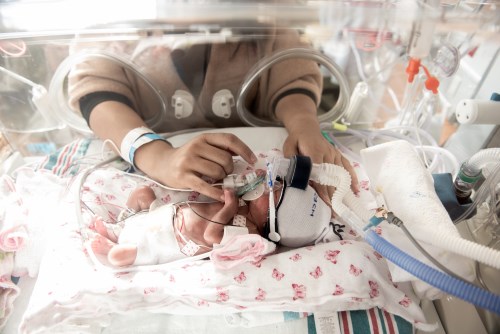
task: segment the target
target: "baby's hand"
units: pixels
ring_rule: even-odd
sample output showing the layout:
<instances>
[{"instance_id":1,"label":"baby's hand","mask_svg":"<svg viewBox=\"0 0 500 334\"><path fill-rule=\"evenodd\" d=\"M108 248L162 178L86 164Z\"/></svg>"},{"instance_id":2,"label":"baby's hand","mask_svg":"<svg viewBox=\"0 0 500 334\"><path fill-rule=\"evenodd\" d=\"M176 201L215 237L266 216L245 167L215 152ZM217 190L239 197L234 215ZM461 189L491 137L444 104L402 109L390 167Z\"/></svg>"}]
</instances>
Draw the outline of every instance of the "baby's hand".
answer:
<instances>
[{"instance_id":1,"label":"baby's hand","mask_svg":"<svg viewBox=\"0 0 500 334\"><path fill-rule=\"evenodd\" d=\"M232 189L223 189L225 201L223 206L211 219L212 223L208 225L204 233L204 237L206 241L212 244L219 243L221 242L223 236L224 226L228 224L236 214L238 210L238 200L234 193Z\"/></svg>"},{"instance_id":2,"label":"baby's hand","mask_svg":"<svg viewBox=\"0 0 500 334\"><path fill-rule=\"evenodd\" d=\"M218 212L213 216L212 220L224 224L228 224L233 218L237 214L238 208L238 200L233 190L229 189L223 189L224 195L224 205L219 212Z\"/></svg>"},{"instance_id":3,"label":"baby's hand","mask_svg":"<svg viewBox=\"0 0 500 334\"><path fill-rule=\"evenodd\" d=\"M133 190L130 194L126 204L128 208L133 210L137 212L144 210L149 210L150 206L156 198L156 196L152 188L147 186L142 186Z\"/></svg>"}]
</instances>

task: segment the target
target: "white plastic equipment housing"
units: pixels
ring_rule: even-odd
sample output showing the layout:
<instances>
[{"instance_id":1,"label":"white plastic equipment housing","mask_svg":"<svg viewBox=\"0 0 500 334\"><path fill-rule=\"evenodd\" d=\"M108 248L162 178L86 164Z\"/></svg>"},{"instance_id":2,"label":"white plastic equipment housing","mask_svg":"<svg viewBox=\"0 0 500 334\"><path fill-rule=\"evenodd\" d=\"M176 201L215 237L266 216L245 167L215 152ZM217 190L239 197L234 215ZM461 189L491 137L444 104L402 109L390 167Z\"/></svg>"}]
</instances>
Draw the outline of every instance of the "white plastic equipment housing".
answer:
<instances>
[{"instance_id":1,"label":"white plastic equipment housing","mask_svg":"<svg viewBox=\"0 0 500 334\"><path fill-rule=\"evenodd\" d=\"M212 100L212 110L214 113L216 115L223 118L228 118L231 116L232 108L235 104L234 97L230 91L226 89L224 89L215 93Z\"/></svg>"},{"instance_id":2,"label":"white plastic equipment housing","mask_svg":"<svg viewBox=\"0 0 500 334\"><path fill-rule=\"evenodd\" d=\"M177 119L185 118L190 116L192 114L193 110L194 103L194 99L192 95L186 91L182 90L176 90L172 97L172 101L171 103L174 108L174 114Z\"/></svg>"},{"instance_id":3,"label":"white plastic equipment housing","mask_svg":"<svg viewBox=\"0 0 500 334\"><path fill-rule=\"evenodd\" d=\"M462 124L500 124L500 102L491 100L484 100L464 99L459 102L456 108L455 114L458 121Z\"/></svg>"}]
</instances>

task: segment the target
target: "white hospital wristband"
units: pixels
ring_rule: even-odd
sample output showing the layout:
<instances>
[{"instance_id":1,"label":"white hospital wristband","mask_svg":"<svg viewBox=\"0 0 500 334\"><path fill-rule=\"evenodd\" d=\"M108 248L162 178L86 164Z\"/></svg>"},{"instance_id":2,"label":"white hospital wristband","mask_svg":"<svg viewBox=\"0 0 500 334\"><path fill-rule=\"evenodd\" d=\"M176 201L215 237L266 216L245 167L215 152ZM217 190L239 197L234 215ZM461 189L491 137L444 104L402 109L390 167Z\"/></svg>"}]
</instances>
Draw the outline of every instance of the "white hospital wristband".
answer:
<instances>
[{"instance_id":1,"label":"white hospital wristband","mask_svg":"<svg viewBox=\"0 0 500 334\"><path fill-rule=\"evenodd\" d=\"M123 159L131 164L135 167L134 161L135 151L140 147L146 144L156 140L160 140L167 141L157 134L152 130L145 127L140 127L129 131L122 141L120 149L120 154Z\"/></svg>"}]
</instances>

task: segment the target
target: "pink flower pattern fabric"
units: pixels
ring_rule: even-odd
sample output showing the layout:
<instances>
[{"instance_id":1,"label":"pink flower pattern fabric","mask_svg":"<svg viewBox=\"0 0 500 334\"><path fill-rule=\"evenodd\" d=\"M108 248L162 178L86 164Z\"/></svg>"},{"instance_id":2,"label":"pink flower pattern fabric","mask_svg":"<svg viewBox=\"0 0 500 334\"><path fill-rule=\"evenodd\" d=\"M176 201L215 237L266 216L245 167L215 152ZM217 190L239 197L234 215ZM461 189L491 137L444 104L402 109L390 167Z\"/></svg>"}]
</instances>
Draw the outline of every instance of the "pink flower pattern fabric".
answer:
<instances>
[{"instance_id":1,"label":"pink flower pattern fabric","mask_svg":"<svg viewBox=\"0 0 500 334\"><path fill-rule=\"evenodd\" d=\"M346 226L347 239L260 256L223 269L218 269L212 261L202 260L178 265L159 265L141 270L131 270L127 269L111 271L96 267L85 250L81 235L81 228L73 218L74 207L69 203L62 213L64 230L58 238L45 262L44 267L21 325L24 332L42 325L46 328L56 328L62 323L77 323L83 319L97 323L112 313L122 313L131 310L153 310L157 313L184 314L215 314L248 311L292 311L303 312L356 310L377 307L408 320L418 328L430 329L411 289L404 284L393 283L386 261L365 242L357 240L357 234ZM152 182L129 176L117 171L101 170L94 173L89 177L81 197L96 215L109 218L116 217L126 201L130 191L139 185L148 184L165 204L183 200L204 200L197 192L178 193L164 189ZM370 210L375 202L369 191L369 184L359 164L353 164L362 184L359 196ZM262 168L266 158L273 154L280 154L279 149L268 153L259 153L260 160L254 168ZM250 167L240 160L235 160L235 174Z\"/></svg>"}]
</instances>

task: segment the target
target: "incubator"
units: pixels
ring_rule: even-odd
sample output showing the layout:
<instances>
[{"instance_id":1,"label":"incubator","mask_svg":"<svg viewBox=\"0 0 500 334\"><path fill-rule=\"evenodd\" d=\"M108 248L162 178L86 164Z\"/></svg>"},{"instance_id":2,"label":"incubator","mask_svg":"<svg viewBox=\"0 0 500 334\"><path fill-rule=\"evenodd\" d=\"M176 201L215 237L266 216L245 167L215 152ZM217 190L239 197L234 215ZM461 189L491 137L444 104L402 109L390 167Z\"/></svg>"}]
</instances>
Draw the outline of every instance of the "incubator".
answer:
<instances>
[{"instance_id":1,"label":"incubator","mask_svg":"<svg viewBox=\"0 0 500 334\"><path fill-rule=\"evenodd\" d=\"M84 98L100 91L125 96L125 102L134 107L150 128L168 139L196 130L235 127L282 127L281 123L265 112L282 92L278 88L289 77L274 79L273 71L306 76L310 62L320 67L322 89L317 111L324 137L350 158L357 160L369 155L362 150L393 140L405 140L413 145L422 163L432 174L450 174L449 179L436 179L435 184L444 184L442 201L460 232L468 241L499 251L500 169L500 78L500 2L491 0L402 0L336 1L306 0L253 1L197 0L171 1L149 0L139 2L107 1L18 1L0 2L0 175L13 175L19 167L37 163L59 152L69 143L95 137L89 127ZM471 328L480 333L500 332L499 315L463 302L459 298L449 297L429 303L429 312L436 315L446 333L465 333ZM500 294L498 266L493 269L476 258L476 280L481 288L491 294ZM356 221L360 215L337 209L363 233L379 224L363 213L363 225ZM257 187L243 177L235 177L225 182L250 196ZM291 88L302 93L309 87L306 82ZM378 243L377 234L366 232L373 245ZM251 175L253 181L264 182L264 175ZM115 149L129 152L129 146Z\"/></svg>"}]
</instances>

